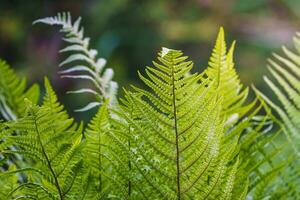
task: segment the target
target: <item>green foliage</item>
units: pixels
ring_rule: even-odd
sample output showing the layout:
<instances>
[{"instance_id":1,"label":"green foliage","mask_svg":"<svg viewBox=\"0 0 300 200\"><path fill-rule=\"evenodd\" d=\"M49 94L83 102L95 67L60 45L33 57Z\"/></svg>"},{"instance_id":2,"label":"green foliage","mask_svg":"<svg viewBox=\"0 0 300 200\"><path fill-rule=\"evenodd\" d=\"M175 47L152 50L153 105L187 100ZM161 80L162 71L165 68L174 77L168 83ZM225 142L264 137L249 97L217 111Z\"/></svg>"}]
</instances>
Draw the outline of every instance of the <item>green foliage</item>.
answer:
<instances>
[{"instance_id":1,"label":"green foliage","mask_svg":"<svg viewBox=\"0 0 300 200\"><path fill-rule=\"evenodd\" d=\"M294 146L295 149L298 153L299 143L298 137L299 127L299 119L300 111L299 113L300 101L300 89L298 81L300 74L300 55L299 57L300 49L300 44L299 33L294 39L294 43L297 53L292 52L285 47L282 48L286 56L281 56L277 54L274 54L274 59L268 59L268 68L276 82L273 81L266 76L264 78L265 81L270 88L279 100L279 104L272 102L265 94L261 94L264 98L279 116L280 116L284 123L285 127L285 132L287 136Z\"/></svg>"},{"instance_id":2,"label":"green foliage","mask_svg":"<svg viewBox=\"0 0 300 200\"><path fill-rule=\"evenodd\" d=\"M213 88L213 84L209 84L208 80L200 81L204 77L196 73L191 75L188 75L193 65L192 61L185 61L188 57L182 56L182 52L164 48L158 58L161 63L153 62L155 68L151 67L147 67L146 72L149 79L140 74L141 79L153 92L135 88L136 92L130 96L135 106L136 115L140 117L139 119L129 119L136 132L137 141L135 141L137 148L135 155L136 159L132 159L136 169L136 174L141 177L137 184L148 186L141 188L143 194L151 199L160 199L164 198L171 199L183 199L192 197L197 199L214 198L218 196L223 196L230 199L233 187L232 186L237 169L238 162L233 163L232 166L227 166L236 146L222 146L221 141L223 137L223 121L220 115L222 99L218 95L210 92ZM155 123L155 127L150 125Z\"/></svg>"},{"instance_id":3,"label":"green foliage","mask_svg":"<svg viewBox=\"0 0 300 200\"><path fill-rule=\"evenodd\" d=\"M2 116L7 120L13 120L23 115L25 110L24 98L27 98L34 103L37 103L39 96L39 88L37 84L32 85L31 87L27 89L27 82L25 78L20 78L6 63L6 62L0 59L0 111Z\"/></svg>"},{"instance_id":4,"label":"green foliage","mask_svg":"<svg viewBox=\"0 0 300 200\"><path fill-rule=\"evenodd\" d=\"M27 162L26 166L15 170L15 172L24 174L26 181L14 189L11 193L12 196L21 193L29 198L40 199L72 199L76 195L80 195L76 183L81 181L82 177L78 175L82 173L81 169L83 165L81 153L82 146L81 141L81 128L73 124L73 120L68 117L63 109L63 107L56 102L56 97L47 79L45 81L46 94L44 98L42 107L35 105L27 99L25 100L26 108L26 114L21 118L11 122L5 123L10 132L4 136L4 143L1 147L1 151L4 156L8 156L11 154L18 154L24 156ZM18 147L12 150L8 148L13 145ZM4 172L3 176L12 173L12 171Z\"/></svg>"},{"instance_id":5,"label":"green foliage","mask_svg":"<svg viewBox=\"0 0 300 200\"><path fill-rule=\"evenodd\" d=\"M274 175L278 175L278 170L284 167L286 163L275 161L282 159L280 154L281 150L280 146L272 142L280 135L281 130L277 121L271 113L270 109L259 96L251 102L247 104L248 88L244 89L234 68L233 54L235 42L234 41L227 53L224 31L222 27L219 33L210 59L209 66L206 71L206 75L209 79L218 81L215 84L216 89L223 98L222 111L221 113L225 122L223 144L231 146L237 139L239 145L236 151L239 155L240 164L237 177L235 183L235 197L239 193L243 194L245 190L245 181L249 181L248 192L248 196L254 196L260 193L255 186L262 183L264 189L260 197L268 197L270 189L268 187L272 188L271 183L270 176Z\"/></svg>"},{"instance_id":6,"label":"green foliage","mask_svg":"<svg viewBox=\"0 0 300 200\"><path fill-rule=\"evenodd\" d=\"M234 65L233 56L235 44L235 40L232 44L230 48L227 53L224 30L221 27L217 38L216 43L209 61L208 66L209 66L206 71L207 76L211 79L216 79L215 85L220 93L222 93L223 99L223 103L222 114L226 115L229 120L235 119L242 117L249 108L242 109L243 104L247 98L248 94L248 88L244 89L235 70Z\"/></svg>"},{"instance_id":7,"label":"green foliage","mask_svg":"<svg viewBox=\"0 0 300 200\"><path fill-rule=\"evenodd\" d=\"M296 154L297 159L290 163L288 168L284 172L284 177L290 185L288 185L289 193L288 197L292 199L296 199L300 197L299 191L296 186L299 185L298 176L299 171L297 169L299 165L298 157L299 155L299 121L300 95L299 80L300 70L299 65L300 67L300 46L299 33L294 38L294 45L297 51L296 53L289 50L285 47L283 47L284 57L274 53L274 59L268 59L268 68L271 74L272 79L265 76L264 79L267 84L271 90L277 98L278 102L273 102L268 96L257 90L260 96L262 96L267 103L272 107L275 113L279 116L282 121L282 127L286 137L290 145L289 150L289 154Z\"/></svg>"},{"instance_id":8,"label":"green foliage","mask_svg":"<svg viewBox=\"0 0 300 200\"><path fill-rule=\"evenodd\" d=\"M93 175L96 188L96 194L99 199L104 198L122 196L124 197L126 193L125 189L121 186L126 183L122 183L123 176L122 170L126 170L127 166L124 167L119 157L122 156L122 151L115 145L114 136L112 132L111 120L107 106L107 103L100 108L98 112L89 124L85 132L86 140L85 152L86 154L86 162L90 167Z\"/></svg>"},{"instance_id":9,"label":"green foliage","mask_svg":"<svg viewBox=\"0 0 300 200\"><path fill-rule=\"evenodd\" d=\"M90 75L66 75L70 78L82 78L91 80L99 91L86 88L79 92L92 92L100 99L81 110L86 110L102 103L97 113L86 126L74 122L61 105L47 78L43 81L46 92L40 104L37 102L38 92L31 88L25 93L25 83L18 78L7 65L3 64L3 71L14 76L10 79L6 79L0 87L2 103L18 114L14 120L0 123L0 155L1 160L0 183L6 182L5 187L0 189L0 197L5 199L168 199L292 199L298 196L297 183L297 162L294 152L290 150L281 133L288 132L290 120L286 127L273 114L267 103L276 108L272 103L255 88L256 96L253 101L248 98L249 89L242 85L234 68L233 54L235 41L227 52L224 31L221 27L207 69L202 73L192 73L193 63L181 51L166 48L162 48L152 66L146 67L145 74L138 73L146 88L133 87L132 91L125 90L125 95L116 106L111 106L111 96L106 96L109 86L103 84L112 83L106 72L101 77L100 73L104 60L95 61L95 50L88 50L88 39L83 38L83 29L79 29L80 18L72 25L70 14L60 15L35 21L53 25L61 25L66 33L66 41L72 44L61 51L76 51L62 65L76 61L86 61L85 65L72 67L61 73L88 72ZM293 112L287 111L289 117Z\"/></svg>"}]
</instances>

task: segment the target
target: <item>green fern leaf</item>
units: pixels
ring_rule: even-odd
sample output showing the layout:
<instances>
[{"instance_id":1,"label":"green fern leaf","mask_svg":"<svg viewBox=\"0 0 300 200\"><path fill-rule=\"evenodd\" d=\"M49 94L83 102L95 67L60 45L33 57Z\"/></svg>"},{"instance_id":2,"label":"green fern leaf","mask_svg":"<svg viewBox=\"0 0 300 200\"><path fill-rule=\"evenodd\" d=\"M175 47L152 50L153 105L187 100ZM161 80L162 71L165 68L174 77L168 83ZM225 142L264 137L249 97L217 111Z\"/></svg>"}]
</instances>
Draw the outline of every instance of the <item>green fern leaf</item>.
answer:
<instances>
[{"instance_id":1,"label":"green fern leaf","mask_svg":"<svg viewBox=\"0 0 300 200\"><path fill-rule=\"evenodd\" d=\"M235 43L234 41L227 53L226 47L225 36L223 28L221 28L217 37L216 43L208 65L210 65L205 72L210 80L216 80L216 89L223 98L222 113L226 119L225 123L226 127L224 131L227 135L223 141L223 145L229 145L237 139L239 140L238 145L233 155L239 155L241 164L238 165L237 176L234 187L234 198L246 195L247 187L245 183L249 177L249 186L247 196L252 197L254 187L258 184L256 180L264 180L270 174L275 174L279 177L279 172L275 168L281 169L288 164L280 163L274 164L274 160L281 159L281 149L273 141L279 137L281 130L275 130L280 126L277 120L272 115L268 107L258 94L256 99L247 105L246 102L248 95L248 88L243 89L244 87L241 83L237 74L234 68L233 54ZM273 185L270 178L267 183L265 180L265 185Z\"/></svg>"},{"instance_id":2,"label":"green fern leaf","mask_svg":"<svg viewBox=\"0 0 300 200\"><path fill-rule=\"evenodd\" d=\"M22 171L27 177L27 181L12 191L12 195L17 192L23 195L28 195L32 198L39 199L73 199L75 195L70 192L73 191L74 183L78 183L83 165L81 153L82 146L81 139L81 129L72 124L73 120L68 118L66 114L62 109L62 106L57 103L57 98L52 89L47 79L45 80L46 94L42 106L33 105L29 100L26 100L27 109L25 116L13 122L6 124L10 131L16 131L19 135L11 134L4 136L5 143L12 145L16 145L16 149L3 149L2 154L19 154L32 161L27 163L29 166L28 170L18 169L16 172Z\"/></svg>"},{"instance_id":3,"label":"green fern leaf","mask_svg":"<svg viewBox=\"0 0 300 200\"><path fill-rule=\"evenodd\" d=\"M209 61L206 71L207 76L211 79L216 79L215 82L216 86L223 97L223 114L227 116L228 120L233 117L237 118L241 118L245 113L244 109L241 108L243 105L248 95L248 88L244 88L240 81L236 71L234 67L233 54L234 52L235 42L233 42L227 53L227 51L224 30L221 26L217 38L216 43Z\"/></svg>"},{"instance_id":4,"label":"green fern leaf","mask_svg":"<svg viewBox=\"0 0 300 200\"><path fill-rule=\"evenodd\" d=\"M128 115L124 117L131 125L135 133L135 145L137 149L132 160L134 167L134 174L138 177L135 184L144 185L141 189L143 194L151 199L156 198L165 199L183 199L192 197L197 199L214 198L221 194L230 198L232 191L232 183L235 176L236 170L230 167L230 169L226 166L235 146L221 146L221 141L224 136L222 119L220 115L222 102L218 95L213 94L214 87L206 79L201 83L203 79L202 75L189 73L193 65L192 61L184 61L188 58L182 55L180 51L163 48L158 58L161 64L154 62L155 68L151 67L147 67L146 72L149 78L147 78L139 73L140 78L153 92L135 88L136 93L129 93L130 99L135 107L135 114L138 118L133 118ZM222 193L223 183L225 187L224 193Z\"/></svg>"},{"instance_id":5,"label":"green fern leaf","mask_svg":"<svg viewBox=\"0 0 300 200\"><path fill-rule=\"evenodd\" d=\"M299 60L300 56L283 47L286 58L278 55L274 54L275 59L273 60L270 59L268 68L276 81L276 83L267 77L263 78L277 97L280 102L280 105L277 105L270 100L266 95L261 94L264 98L269 104L277 113L281 118L285 125L285 132L287 137L294 146L296 152L299 153L298 142L298 137L299 124L299 120L300 96L300 92L299 81L298 81L300 73L299 64ZM298 50L299 43L296 42L298 38L295 36L295 46Z\"/></svg>"},{"instance_id":6,"label":"green fern leaf","mask_svg":"<svg viewBox=\"0 0 300 200\"><path fill-rule=\"evenodd\" d=\"M7 120L14 120L23 115L25 111L25 107L24 100L26 98L36 104L39 99L39 86L36 84L32 85L30 88L26 89L27 86L25 78L20 78L6 63L6 62L0 59L0 111L3 118Z\"/></svg>"},{"instance_id":7,"label":"green fern leaf","mask_svg":"<svg viewBox=\"0 0 300 200\"><path fill-rule=\"evenodd\" d=\"M265 81L278 100L276 103L272 101L270 97L256 89L257 92L281 119L282 120L281 127L286 137L281 139L289 141L289 148L285 148L287 152L286 155L291 158L287 166L281 173L281 179L274 181L276 189L274 191L274 195L288 199L297 199L300 195L298 188L299 183L297 180L299 177L297 170L295 170L299 164L298 158L299 156L299 124L300 92L299 81L300 71L299 64L300 66L299 45L299 33L294 39L294 43L297 53L292 52L285 47L283 47L284 56L273 54L275 59L268 59L268 68L271 74L270 78L266 76L264 78Z\"/></svg>"}]
</instances>

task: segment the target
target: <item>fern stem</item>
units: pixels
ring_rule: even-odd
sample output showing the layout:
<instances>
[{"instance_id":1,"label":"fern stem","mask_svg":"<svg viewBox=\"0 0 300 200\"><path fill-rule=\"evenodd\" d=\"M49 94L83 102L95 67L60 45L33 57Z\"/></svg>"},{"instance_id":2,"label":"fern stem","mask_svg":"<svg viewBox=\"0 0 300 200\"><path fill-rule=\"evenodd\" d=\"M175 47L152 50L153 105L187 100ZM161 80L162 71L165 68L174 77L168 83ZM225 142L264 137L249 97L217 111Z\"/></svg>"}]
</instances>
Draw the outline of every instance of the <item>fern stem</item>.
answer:
<instances>
[{"instance_id":1,"label":"fern stem","mask_svg":"<svg viewBox=\"0 0 300 200\"><path fill-rule=\"evenodd\" d=\"M131 160L131 142L129 137L128 142L128 148L129 152L128 157L128 165L130 176L131 174L132 167ZM132 188L131 176L128 181L128 197L130 200ZM130 104L131 105L130 110L130 116L132 119L133 115L133 106L134 105ZM131 124L129 124L128 129L129 135L131 135Z\"/></svg>"},{"instance_id":2,"label":"fern stem","mask_svg":"<svg viewBox=\"0 0 300 200\"><path fill-rule=\"evenodd\" d=\"M129 139L128 141L129 152L128 161L128 165L130 173L131 173L131 167L132 169L131 162L131 158L130 154L131 148L131 143ZM129 179L128 182L128 195L129 199L130 199L132 187L131 179Z\"/></svg>"},{"instance_id":3,"label":"fern stem","mask_svg":"<svg viewBox=\"0 0 300 200\"><path fill-rule=\"evenodd\" d=\"M40 144L42 152L45 158L49 169L54 179L56 188L57 188L60 198L62 200L64 199L63 196L62 190L61 189L56 175L51 165L51 163L46 152L44 147L42 141L41 142L40 132L37 125L36 120L37 122L36 116L33 112L32 113L34 117L35 118L34 123L38 138L38 140Z\"/></svg>"},{"instance_id":4,"label":"fern stem","mask_svg":"<svg viewBox=\"0 0 300 200\"><path fill-rule=\"evenodd\" d=\"M175 79L174 70L174 62L172 57L172 93L173 99L172 97L173 105L174 122L175 132L175 137L176 155L176 169L177 173L176 177L177 191L177 199L180 200L181 198L181 194L180 177L180 167L179 158L180 154L178 153L180 152L179 147L179 137L177 119L177 110L176 105L175 88L175 82L174 77Z\"/></svg>"},{"instance_id":5,"label":"fern stem","mask_svg":"<svg viewBox=\"0 0 300 200\"><path fill-rule=\"evenodd\" d=\"M99 147L98 149L99 153L98 157L99 165L102 171L102 166L101 151L101 134L99 134L98 143L99 141ZM99 177L99 190L101 194L102 191L102 176L100 172L98 179Z\"/></svg>"}]
</instances>

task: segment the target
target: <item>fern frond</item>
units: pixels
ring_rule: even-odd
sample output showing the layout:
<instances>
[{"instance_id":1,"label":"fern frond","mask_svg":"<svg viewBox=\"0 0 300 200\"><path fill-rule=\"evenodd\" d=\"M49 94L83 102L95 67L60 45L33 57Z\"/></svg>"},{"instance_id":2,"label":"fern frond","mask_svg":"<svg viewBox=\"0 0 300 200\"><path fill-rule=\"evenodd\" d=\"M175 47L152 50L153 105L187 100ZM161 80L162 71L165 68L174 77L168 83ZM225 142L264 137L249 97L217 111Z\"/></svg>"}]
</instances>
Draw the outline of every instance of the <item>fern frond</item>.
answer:
<instances>
[{"instance_id":1,"label":"fern frond","mask_svg":"<svg viewBox=\"0 0 300 200\"><path fill-rule=\"evenodd\" d=\"M234 41L227 53L224 30L221 27L209 62L208 67L205 72L209 79L216 81L215 86L219 93L223 97L222 114L225 118L225 123L226 127L224 131L227 134L223 141L223 145L230 145L238 139L238 145L233 155L238 155L241 164L238 165L237 176L234 187L234 198L247 195L250 197L253 193L253 187L258 186L257 180L269 180L264 182L264 185L269 187L273 185L270 178L265 179L269 173L279 177L280 170L274 170L275 168L282 169L288 165L284 162L274 163L275 160L281 159L282 154L281 149L274 144L280 134L281 129L277 130L280 124L276 118L272 116L270 109L258 94L256 99L248 104L246 102L248 95L248 88L245 88L241 83L234 67L233 56L235 43ZM244 183L249 177L249 185L248 194L244 194L247 188ZM273 148L268 147L273 145Z\"/></svg>"},{"instance_id":2,"label":"fern frond","mask_svg":"<svg viewBox=\"0 0 300 200\"><path fill-rule=\"evenodd\" d=\"M232 186L236 171L233 167L226 166L232 154L235 145L225 147L221 145L224 124L220 115L222 102L218 95L213 92L215 84L211 84L198 74L188 74L194 64L190 61L186 61L187 57L180 51L163 48L158 57L161 64L154 62L154 67L146 67L147 78L139 72L140 79L150 88L152 92L134 87L135 93L128 93L127 102L133 102L135 117L128 115L123 116L131 127L133 136L132 141L135 152L132 156L133 174L138 177L135 184L145 186L139 189L150 199L158 198L163 199L183 199L192 197L198 199L215 198L219 195L230 197L232 193ZM133 185L132 190L136 193L142 193ZM226 188L222 194L222 187Z\"/></svg>"},{"instance_id":3,"label":"fern frond","mask_svg":"<svg viewBox=\"0 0 300 200\"><path fill-rule=\"evenodd\" d=\"M98 190L100 194L107 189L108 184L107 184L103 175L111 165L108 157L109 162L105 159L110 155L108 154L109 150L108 137L110 129L110 125L108 119L108 112L106 106L107 105L103 105L95 116L90 123L87 129L85 134L87 143L86 148L87 154L87 161L91 167L93 173L97 180Z\"/></svg>"},{"instance_id":4,"label":"fern frond","mask_svg":"<svg viewBox=\"0 0 300 200\"><path fill-rule=\"evenodd\" d=\"M86 111L98 106L107 100L112 104L116 101L116 95L118 86L116 82L112 81L113 76L114 72L111 68L104 69L107 61L103 58L98 58L96 57L98 53L96 49L90 49L89 44L90 38L84 37L84 28L80 26L81 18L80 16L73 24L70 13L63 13L58 13L58 15L53 17L48 17L34 21L33 24L40 23L51 25L57 25L63 27L59 30L65 34L65 36L63 39L68 45L59 52L63 53L66 52L72 54L64 60L59 66L62 67L67 65L72 64L68 69L59 72L62 78L79 79L84 79L90 81L94 84L95 88L94 90L88 89L80 89L71 93L92 93L95 97L97 101L89 104L81 109L75 111L81 112ZM74 66L73 63L82 63Z\"/></svg>"},{"instance_id":5,"label":"fern frond","mask_svg":"<svg viewBox=\"0 0 300 200\"><path fill-rule=\"evenodd\" d=\"M294 157L294 159L290 159L289 163L282 173L281 178L275 185L277 185L274 193L275 195L289 199L297 199L300 195L298 188L299 182L299 173L297 169L299 164L298 158L299 156L299 127L300 91L299 82L300 74L299 37L299 33L294 38L294 45L297 51L296 54L285 47L282 48L285 55L281 56L277 54L273 54L274 58L268 60L268 66L271 76L269 77L265 76L264 80L270 89L277 98L278 102L273 102L270 97L255 89L256 91L282 120L281 126L283 131L285 134L285 138L282 138L281 141L286 140L289 144L286 149L290 151L285 154L290 157Z\"/></svg>"},{"instance_id":6,"label":"fern frond","mask_svg":"<svg viewBox=\"0 0 300 200\"><path fill-rule=\"evenodd\" d=\"M18 134L9 134L4 136L4 143L17 146L15 150L3 149L2 154L19 154L33 161L26 163L34 170L26 171L21 170L27 177L27 181L11 192L13 193L17 192L23 195L28 195L33 198L41 199L72 199L74 196L70 192L79 178L81 178L80 174L82 170L83 165L81 153L82 149L81 136L81 129L72 124L73 120L68 118L67 114L62 109L63 107L57 102L57 98L47 79L45 79L46 94L42 106L33 105L29 100L26 100L26 114L21 118L15 121L6 124L9 130L18 132Z\"/></svg>"},{"instance_id":7,"label":"fern frond","mask_svg":"<svg viewBox=\"0 0 300 200\"><path fill-rule=\"evenodd\" d=\"M57 97L47 78L45 78L45 94L40 106L36 104L37 98L35 88L30 92L25 92L25 81L17 77L8 67L4 67L5 83L0 78L0 109L6 118L15 120L0 123L0 184L6 184L0 190L1 199L95 199L232 199L296 199L300 196L298 188L299 184L299 161L287 142L282 137L282 131L286 132L290 141L297 150L297 133L299 120L297 116L300 87L296 85L299 73L300 57L284 48L288 59L275 55L276 59L287 66L288 71L272 60L270 71L279 85L286 89L282 91L269 79L265 80L278 97L283 106L278 106L255 88L256 98L247 104L248 89L242 85L234 68L233 55L235 41L227 52L224 31L221 27L207 70L200 74L191 72L193 64L181 51L164 48L158 54L158 60L145 69L145 73L137 73L148 89L143 89L133 86L133 92L126 91L120 105L111 107L116 88L112 80L113 72L110 68L103 71L106 60L96 58L97 51L89 48L89 39L83 36L83 28L80 28L80 18L73 23L70 14L64 13L56 16L38 20L34 22L62 26L61 31L65 33L65 40L69 45L60 52L75 52L60 64L64 66L77 62L85 63L60 72L63 78L82 79L90 81L95 85L94 89L84 88L68 93L95 95L96 101L90 103L77 111L84 111L102 105L85 130L70 117L59 102ZM7 165L10 155L22 157L22 161ZM285 126L273 115L271 108L275 109L286 124ZM296 39L297 46L300 50L300 39ZM6 91L14 89L18 91L11 94ZM25 108L19 108L19 102Z\"/></svg>"},{"instance_id":8,"label":"fern frond","mask_svg":"<svg viewBox=\"0 0 300 200\"><path fill-rule=\"evenodd\" d=\"M241 118L245 114L241 108L245 102L248 95L248 88L244 88L240 81L234 66L233 56L235 45L235 41L233 42L227 53L227 45L225 39L224 29L221 27L218 34L216 41L215 46L212 52L209 63L208 62L208 67L205 71L209 79L215 79L215 84L218 89L218 91L222 94L223 98L223 114L227 116L227 120L228 119L235 116Z\"/></svg>"},{"instance_id":9,"label":"fern frond","mask_svg":"<svg viewBox=\"0 0 300 200\"><path fill-rule=\"evenodd\" d=\"M86 161L90 167L94 177L93 179L96 186L97 195L103 198L117 198L124 199L128 198L128 182L131 178L129 173L128 164L128 151L126 137L118 128L119 131L113 131L113 125L111 114L110 115L107 104L107 103L100 107L100 108L96 115L89 124L85 132L86 140Z\"/></svg>"},{"instance_id":10,"label":"fern frond","mask_svg":"<svg viewBox=\"0 0 300 200\"><path fill-rule=\"evenodd\" d=\"M283 51L286 56L280 56L274 53L274 59L268 59L268 68L271 73L273 80L265 76L264 79L267 84L273 92L279 101L279 105L271 101L270 98L265 95L261 94L268 103L281 118L283 120L285 127L285 132L288 139L290 140L296 151L299 155L299 133L300 99L300 90L299 83L300 73L299 52L295 53L289 50L285 47L283 47ZM298 36L294 37L294 44L296 49L300 48L299 47Z\"/></svg>"},{"instance_id":11,"label":"fern frond","mask_svg":"<svg viewBox=\"0 0 300 200\"><path fill-rule=\"evenodd\" d=\"M8 199L8 198L12 199L16 197L17 196L11 195L10 196L10 192L16 188L17 186L18 188L18 176L15 174L9 174L4 178L0 179L0 183L2 186L2 188L0 190L0 198L3 199ZM16 166L12 165L10 165L6 172L0 172L0 176L1 178L4 174L5 173L11 172L16 170Z\"/></svg>"},{"instance_id":12,"label":"fern frond","mask_svg":"<svg viewBox=\"0 0 300 200\"><path fill-rule=\"evenodd\" d=\"M39 87L36 83L27 89L27 82L25 78L20 78L6 63L6 62L0 59L0 111L3 118L7 120L14 120L23 115L25 111L25 107L24 100L26 98L36 104L39 99Z\"/></svg>"}]
</instances>

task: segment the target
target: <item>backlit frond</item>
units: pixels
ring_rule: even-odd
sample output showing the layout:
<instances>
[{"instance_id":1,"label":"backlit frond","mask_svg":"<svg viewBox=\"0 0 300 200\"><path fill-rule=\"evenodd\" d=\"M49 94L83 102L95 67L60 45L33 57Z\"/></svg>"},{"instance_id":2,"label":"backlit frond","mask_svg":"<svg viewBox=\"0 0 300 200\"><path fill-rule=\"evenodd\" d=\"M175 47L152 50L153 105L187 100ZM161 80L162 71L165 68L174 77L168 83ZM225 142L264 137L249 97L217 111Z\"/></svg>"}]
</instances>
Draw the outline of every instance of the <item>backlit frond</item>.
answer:
<instances>
[{"instance_id":1,"label":"backlit frond","mask_svg":"<svg viewBox=\"0 0 300 200\"><path fill-rule=\"evenodd\" d=\"M73 24L70 13L60 13L56 16L52 17L48 17L41 19L36 20L34 24L38 23L42 23L50 25L57 25L62 27L60 31L64 33L65 37L63 39L68 45L60 51L62 53L67 52L72 54L62 62L61 61L60 67L68 66L68 69L59 72L62 78L77 79L83 79L91 82L95 87L94 89L89 89L85 88L74 91L70 91L69 93L86 93L95 95L95 102L92 102L82 108L77 110L79 112L87 111L102 104L105 100L109 100L111 105L116 99L116 95L118 86L116 82L112 81L113 76L114 72L111 68L104 69L107 61L103 58L97 58L98 51L95 49L89 49L89 42L90 38L84 37L84 28L80 26L81 18L80 16Z\"/></svg>"},{"instance_id":2,"label":"backlit frond","mask_svg":"<svg viewBox=\"0 0 300 200\"><path fill-rule=\"evenodd\" d=\"M227 52L227 47L225 39L224 29L221 27L217 37L215 46L213 50L206 71L207 76L211 79L215 79L215 84L218 89L218 91L222 94L223 98L223 114L226 115L228 120L232 118L236 118L236 120L242 117L245 113L244 109L242 109L244 103L248 95L248 88L244 88L240 81L234 66L233 56L235 44L234 41L231 46Z\"/></svg>"},{"instance_id":3,"label":"backlit frond","mask_svg":"<svg viewBox=\"0 0 300 200\"><path fill-rule=\"evenodd\" d=\"M134 174L140 178L136 180L136 185L144 185L141 189L143 194L152 199L183 199L192 197L196 199L215 198L220 195L230 198L232 191L232 186L235 178L236 166L230 167L226 165L231 157L235 146L222 146L221 141L224 136L223 131L224 124L221 116L220 116L222 101L218 94L212 92L214 89L214 84L209 84L208 80L201 81L203 75L195 74L188 75L193 65L192 61L186 61L187 57L182 55L181 51L164 48L159 55L158 59L161 63L153 62L155 67L146 67L147 78L139 72L140 79L151 89L149 91L136 88L134 93L129 93L130 98L128 101L133 103L136 117L124 116L130 125L136 139L134 142L135 153L132 160ZM142 194L133 186L135 193Z\"/></svg>"}]
</instances>

